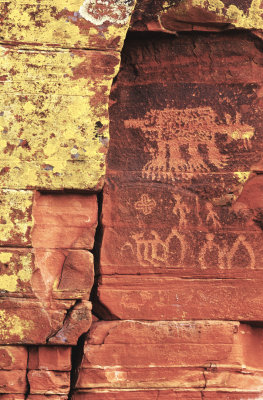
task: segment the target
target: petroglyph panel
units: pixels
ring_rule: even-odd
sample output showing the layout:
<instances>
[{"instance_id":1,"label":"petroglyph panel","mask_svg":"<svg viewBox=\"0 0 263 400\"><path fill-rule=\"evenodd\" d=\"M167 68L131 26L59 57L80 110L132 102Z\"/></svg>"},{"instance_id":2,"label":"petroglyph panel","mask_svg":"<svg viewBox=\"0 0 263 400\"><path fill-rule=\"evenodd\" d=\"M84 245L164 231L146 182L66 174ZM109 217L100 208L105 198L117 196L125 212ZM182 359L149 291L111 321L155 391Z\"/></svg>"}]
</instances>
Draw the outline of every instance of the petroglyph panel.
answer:
<instances>
[{"instance_id":1,"label":"petroglyph panel","mask_svg":"<svg viewBox=\"0 0 263 400\"><path fill-rule=\"evenodd\" d=\"M263 272L262 258L263 254L262 245L262 234L248 234L236 232L228 233L207 233L195 231L191 232L178 231L176 227L166 228L162 226L157 228L139 229L132 227L114 229L106 227L103 242L103 248L101 260L101 267L104 274L118 273L125 274L148 273L156 273L181 275L194 276L204 275L217 276L257 276L254 271ZM117 260L112 254L119 254Z\"/></svg>"},{"instance_id":2,"label":"petroglyph panel","mask_svg":"<svg viewBox=\"0 0 263 400\"><path fill-rule=\"evenodd\" d=\"M260 277L255 274L254 279L239 279L238 275L233 279L197 279L193 276L181 279L173 276L145 275L103 276L100 281L98 293L101 304L107 307L110 313L119 319L127 319L152 320L158 321L163 320L195 320L202 319L242 321L261 321L263 317L262 306L263 297L262 290L262 272Z\"/></svg>"},{"instance_id":3,"label":"petroglyph panel","mask_svg":"<svg viewBox=\"0 0 263 400\"><path fill-rule=\"evenodd\" d=\"M0 5L0 16L1 25L0 34L3 40L10 43L23 44L38 46L73 47L78 48L101 49L108 49L106 48L121 50L128 26L130 18L134 5L134 1L113 0L109 1L103 0L59 0L53 1L49 0L45 0L40 3L36 0L30 2L22 0L14 2L1 0Z\"/></svg>"},{"instance_id":4,"label":"petroglyph panel","mask_svg":"<svg viewBox=\"0 0 263 400\"><path fill-rule=\"evenodd\" d=\"M185 173L190 180L194 173L198 173L201 180L201 174L212 172L220 173L225 172L247 172L262 159L262 138L261 128L263 120L259 113L259 102L256 96L257 88L250 85L244 86L201 86L187 84L183 85L172 83L165 89L166 96L172 99L172 103L178 103L173 107L161 107L161 103L166 101L162 97L157 99L157 94L160 88L158 84L153 83L147 87L146 97L155 98L158 109L150 104L151 109L147 111L148 104L139 99L140 90L129 89L120 89L120 96L116 101L121 100L122 96L121 90L129 90L129 101L139 102L138 112L141 116L133 119L128 113L133 113L133 108L127 111L123 110L124 121L119 123L119 128L116 127L116 133L126 131L127 140L134 140L139 147L139 151L128 156L123 135L119 138L118 145L124 148L122 154L117 160L116 155L117 148L113 147L109 161L114 169L120 168L125 170L136 171L145 181L157 181L173 183L180 179L180 173ZM252 113L245 103L241 108L240 101L246 103L250 98ZM230 105L227 109L226 100ZM113 104L112 110L114 116L114 106ZM247 109L246 113L240 111ZM203 107L205 103L210 105ZM257 121L254 115L258 116Z\"/></svg>"},{"instance_id":5,"label":"petroglyph panel","mask_svg":"<svg viewBox=\"0 0 263 400\"><path fill-rule=\"evenodd\" d=\"M102 218L104 228L101 255L101 277L98 288L99 301L114 318L150 320L225 319L244 321L262 321L262 281L263 277L262 250L262 177L257 173L262 172L263 129L262 108L262 71L263 59L257 48L259 43L244 33L229 35L205 35L191 39L185 34L174 39L163 37L153 40L147 37L139 42L128 39L119 76L113 88L111 107L112 131L108 162L108 176L105 188ZM107 319L101 307L96 306ZM219 373L218 382L224 378Z\"/></svg>"},{"instance_id":6,"label":"petroglyph panel","mask_svg":"<svg viewBox=\"0 0 263 400\"><path fill-rule=\"evenodd\" d=\"M0 170L0 187L21 188L63 189L67 188L84 189L95 189L101 187L105 168L104 163L108 140L108 97L112 79L117 71L119 60L117 53L111 52L73 51L64 50L56 51L36 51L16 50L2 47L1 54L1 67L2 83L0 87L0 92L5 93L0 102L0 123L2 128Z\"/></svg>"},{"instance_id":7,"label":"petroglyph panel","mask_svg":"<svg viewBox=\"0 0 263 400\"><path fill-rule=\"evenodd\" d=\"M124 180L119 173L105 180L104 197L105 209L103 213L103 225L108 226L121 226L146 228L152 226L169 224L175 227L180 231L196 230L205 232L242 231L254 231L261 232L260 224L255 220L263 213L263 206L260 199L263 195L262 177L252 174L236 176L235 180L236 192L227 193L231 179L220 180L217 174L218 184L222 186L218 192L216 186L207 188L206 192L202 191L207 187L205 177L200 184L191 183L185 184L181 181L174 185L138 182L138 184ZM242 186L247 182L243 191ZM232 178L232 173L227 176ZM255 196L250 195L255 192Z\"/></svg>"}]
</instances>

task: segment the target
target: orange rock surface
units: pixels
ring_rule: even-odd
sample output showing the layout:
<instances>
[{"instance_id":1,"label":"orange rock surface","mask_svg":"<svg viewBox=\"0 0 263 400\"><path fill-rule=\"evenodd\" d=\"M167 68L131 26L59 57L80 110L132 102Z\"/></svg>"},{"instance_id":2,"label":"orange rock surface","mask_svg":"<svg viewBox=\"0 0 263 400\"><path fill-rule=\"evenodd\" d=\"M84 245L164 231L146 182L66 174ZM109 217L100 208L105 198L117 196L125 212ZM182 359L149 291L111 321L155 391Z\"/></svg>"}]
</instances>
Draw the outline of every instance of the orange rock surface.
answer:
<instances>
[{"instance_id":1,"label":"orange rock surface","mask_svg":"<svg viewBox=\"0 0 263 400\"><path fill-rule=\"evenodd\" d=\"M262 75L263 3L257 0L54 0L34 1L0 2L1 41L0 64L1 99L0 104L0 247L0 400L259 400L263 398L263 246L263 158Z\"/></svg>"}]
</instances>

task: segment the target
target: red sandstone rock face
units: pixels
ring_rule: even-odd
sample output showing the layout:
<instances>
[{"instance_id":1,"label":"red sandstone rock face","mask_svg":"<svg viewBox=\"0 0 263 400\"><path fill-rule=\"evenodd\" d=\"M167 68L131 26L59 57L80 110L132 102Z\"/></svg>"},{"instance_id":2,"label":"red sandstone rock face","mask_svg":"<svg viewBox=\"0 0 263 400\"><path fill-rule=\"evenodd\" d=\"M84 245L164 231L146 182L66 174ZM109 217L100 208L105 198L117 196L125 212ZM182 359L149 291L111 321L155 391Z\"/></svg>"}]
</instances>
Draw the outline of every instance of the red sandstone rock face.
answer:
<instances>
[{"instance_id":1,"label":"red sandstone rock face","mask_svg":"<svg viewBox=\"0 0 263 400\"><path fill-rule=\"evenodd\" d=\"M230 393L213 392L206 392L202 391L202 393L193 391L189 392L179 392L172 390L162 390L158 391L154 390L144 391L139 391L135 390L131 391L113 391L105 392L93 391L85 393L78 393L74 395L73 400L90 400L95 399L102 400L136 400L140 399L147 400L154 400L157 398L161 400L199 400L203 399L224 400L261 400L262 396L253 392L247 393L238 394L229 392Z\"/></svg>"},{"instance_id":2,"label":"red sandstone rock face","mask_svg":"<svg viewBox=\"0 0 263 400\"><path fill-rule=\"evenodd\" d=\"M19 248L23 242L14 235L14 247L2 249L0 263L1 267L0 274L2 282L1 305L3 324L0 330L0 343L7 344L45 344L49 339L50 343L76 344L80 335L88 330L91 322L91 304L88 300L93 283L94 269L93 255L87 250L94 246L94 237L97 224L97 195L67 194L53 194L28 193L21 192L15 203L11 192L11 200L14 204L13 215L15 232L24 226L28 226L25 246L31 244L33 248ZM25 198L32 206L28 207L21 201ZM29 229L34 220L33 232Z\"/></svg>"},{"instance_id":3,"label":"red sandstone rock face","mask_svg":"<svg viewBox=\"0 0 263 400\"><path fill-rule=\"evenodd\" d=\"M262 321L262 180L258 173L262 173L262 64L261 43L247 34L240 35L161 37L129 41L130 54L124 53L123 67L112 93L112 138L103 208L103 237L99 285L95 310L99 318L124 320L94 322L85 343L84 354L73 398L77 400L199 400L203 399L254 400L262 398L263 386L263 331L257 321ZM1 207L0 222L2 230L8 225L0 240L1 250L0 275L6 284L2 286L0 344L27 344L35 346L0 346L0 400L68 400L72 365L71 348L90 327L92 318L89 297L93 282L93 249L97 218L97 199L96 195L43 193L3 189L0 194ZM261 23L260 5L250 1L236 1L220 3L183 0L163 2L143 0L138 2L132 25L134 30L170 31L185 30L219 30L231 28L259 28ZM82 5L80 14L55 6L51 8L18 4L18 10L36 21L47 11L48 21L37 25L37 38L33 28L31 42L38 39L56 19L60 25L65 19L80 31L80 39L77 43L59 28L59 45L93 47L92 57L96 60L98 48L120 49L123 39L120 26L114 26L114 34L107 36L112 27L108 22L117 17L123 18L118 22L127 21L133 2L102 1ZM8 17L13 5L4 3L4 25L11 33L17 23ZM86 54L87 61L75 72L85 80L90 69L89 50L73 53ZM105 57L107 74L118 61L118 53L111 51ZM107 88L102 85L92 107L100 109L102 99L106 102ZM97 87L100 83L97 67L106 73L100 62L90 75ZM9 38L25 43L26 37L20 31ZM9 226L2 210L11 209ZM230 18L231 7L239 12ZM48 44L54 43L53 29ZM105 56L98 52L99 62Z\"/></svg>"},{"instance_id":4,"label":"red sandstone rock face","mask_svg":"<svg viewBox=\"0 0 263 400\"><path fill-rule=\"evenodd\" d=\"M262 340L262 330L252 329L248 326L234 322L191 321L183 322L159 322L113 321L94 323L88 337L84 350L85 355L77 384L79 390L110 387L119 389L138 388L182 388L186 389L207 388L242 391L249 390L260 392L263 386L262 364L263 348L260 344ZM252 349L252 342L257 349L257 358L251 357Z\"/></svg>"},{"instance_id":5,"label":"red sandstone rock face","mask_svg":"<svg viewBox=\"0 0 263 400\"><path fill-rule=\"evenodd\" d=\"M44 248L48 249L55 248L72 248L76 249L80 248L93 249L94 237L97 224L97 198L95 194L91 196L71 194L42 194L36 193L35 198L33 212L34 223L35 221L32 237L32 243L35 248Z\"/></svg>"},{"instance_id":6,"label":"red sandstone rock face","mask_svg":"<svg viewBox=\"0 0 263 400\"><path fill-rule=\"evenodd\" d=\"M123 67L112 93L112 139L108 159L108 181L104 192L103 215L104 233L101 254L101 278L98 291L100 300L113 316L124 319L180 320L186 319L262 320L262 228L253 215L261 216L262 204L251 199L259 197L260 187L251 172L262 158L261 73L262 56L251 37L245 34L217 35L213 35L191 38L187 35L177 38L161 37L154 42L150 39L129 42L129 52L124 52ZM106 276L120 273L125 276ZM251 179L245 183L251 173Z\"/></svg>"},{"instance_id":7,"label":"red sandstone rock face","mask_svg":"<svg viewBox=\"0 0 263 400\"><path fill-rule=\"evenodd\" d=\"M262 320L262 276L261 177L254 173L260 171L262 158L261 75L262 56L254 39L244 34L192 36L183 35L178 38L159 37L128 41L123 58L123 66L113 90L111 111L112 127L111 145L108 157L108 174L104 192L102 213L103 233L100 263L100 273L95 310L101 318L121 321L94 322L87 338L74 400L99 399L224 399L259 399L263 390L262 359L262 329L252 322Z\"/></svg>"},{"instance_id":8,"label":"red sandstone rock face","mask_svg":"<svg viewBox=\"0 0 263 400\"><path fill-rule=\"evenodd\" d=\"M71 371L71 347L59 347L55 346L55 347L40 346L38 347L33 347L29 348L28 369L33 370L48 370L67 371Z\"/></svg>"}]
</instances>

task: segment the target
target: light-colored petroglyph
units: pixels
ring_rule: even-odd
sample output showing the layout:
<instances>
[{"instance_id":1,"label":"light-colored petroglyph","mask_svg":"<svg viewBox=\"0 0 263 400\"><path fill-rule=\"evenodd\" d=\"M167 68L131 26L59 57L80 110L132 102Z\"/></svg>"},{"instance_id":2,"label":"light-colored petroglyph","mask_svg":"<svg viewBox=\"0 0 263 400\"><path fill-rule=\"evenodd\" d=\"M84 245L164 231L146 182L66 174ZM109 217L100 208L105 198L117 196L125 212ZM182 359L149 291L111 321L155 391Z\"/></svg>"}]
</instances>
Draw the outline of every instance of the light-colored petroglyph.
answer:
<instances>
[{"instance_id":1,"label":"light-colored petroglyph","mask_svg":"<svg viewBox=\"0 0 263 400\"><path fill-rule=\"evenodd\" d=\"M174 194L173 197L175 201L175 204L173 210L173 214L174 214L179 218L179 222L178 224L179 228L184 228L186 227L188 223L187 216L190 214L191 210L183 200L181 196L178 194Z\"/></svg>"},{"instance_id":2,"label":"light-colored petroglyph","mask_svg":"<svg viewBox=\"0 0 263 400\"><path fill-rule=\"evenodd\" d=\"M207 212L208 212L206 218L206 223L215 229L219 229L221 227L221 223L220 223L218 214L214 211L213 206L211 203L207 202L205 205Z\"/></svg>"},{"instance_id":3,"label":"light-colored petroglyph","mask_svg":"<svg viewBox=\"0 0 263 400\"><path fill-rule=\"evenodd\" d=\"M156 267L169 263L169 256L176 254L180 255L177 263L179 266L183 262L185 255L186 248L184 235L183 235L176 231L176 229L172 229L171 233L169 234L165 240L162 240L159 235L156 231L152 230L148 235L144 233L138 233L131 235L134 243L128 242L125 243L121 250L123 252L129 248L136 257L138 262L143 266L148 266L150 265ZM177 240L178 245L179 243L179 248L175 250L171 249L171 243L173 239Z\"/></svg>"},{"instance_id":4,"label":"light-colored petroglyph","mask_svg":"<svg viewBox=\"0 0 263 400\"><path fill-rule=\"evenodd\" d=\"M243 235L239 235L233 245L228 254L227 261L227 268L230 269L234 267L233 265L233 261L235 256L238 255L238 251L242 251L242 247L243 247L248 255L250 260L250 262L248 266L248 268L253 269L255 268L255 264L256 264L255 258L254 251L250 243L247 242L245 236Z\"/></svg>"},{"instance_id":5,"label":"light-colored petroglyph","mask_svg":"<svg viewBox=\"0 0 263 400\"><path fill-rule=\"evenodd\" d=\"M209 253L214 252L216 252L217 256L213 266L218 268L220 269L224 269L224 251L214 240L214 234L210 233L209 232L206 236L206 241L199 254L199 261L201 269L207 269L207 267L211 267L211 265L208 265L207 258L209 257Z\"/></svg>"},{"instance_id":6,"label":"light-colored petroglyph","mask_svg":"<svg viewBox=\"0 0 263 400\"><path fill-rule=\"evenodd\" d=\"M215 261L211 260L213 264L212 267L222 269L230 269L234 268L233 261L235 256L238 256L238 252L242 251L242 246L246 252L249 257L250 261L246 268L249 269L254 269L256 261L253 249L250 243L247 242L244 235L238 235L232 247L225 244L220 244L216 242L214 233L208 233L206 236L206 241L200 251L199 256L199 261L201 269L211 268L211 263L209 263L209 257L211 257L211 251L216 253Z\"/></svg>"},{"instance_id":7,"label":"light-colored petroglyph","mask_svg":"<svg viewBox=\"0 0 263 400\"><path fill-rule=\"evenodd\" d=\"M148 215L152 213L153 210L156 206L156 201L148 196L148 194L142 194L141 198L137 202L136 201L134 206L136 210L141 211L144 215Z\"/></svg>"},{"instance_id":8,"label":"light-colored petroglyph","mask_svg":"<svg viewBox=\"0 0 263 400\"><path fill-rule=\"evenodd\" d=\"M197 108L190 108L182 110L168 108L161 110L151 110L145 114L145 118L124 121L126 128L138 128L145 133L147 137L154 145L149 151L151 159L147 162L142 171L142 177L154 180L174 181L174 177L177 172L209 171L211 166L219 170L223 168L227 165L227 159L225 155L221 154L217 146L216 137L219 134L226 135L226 144L235 141L240 145L247 150L251 147L250 141L254 134L254 128L242 122L241 121L241 114L237 113L234 121L227 113L225 116L226 123L219 122L218 117L214 110L210 107L201 107Z\"/></svg>"}]
</instances>

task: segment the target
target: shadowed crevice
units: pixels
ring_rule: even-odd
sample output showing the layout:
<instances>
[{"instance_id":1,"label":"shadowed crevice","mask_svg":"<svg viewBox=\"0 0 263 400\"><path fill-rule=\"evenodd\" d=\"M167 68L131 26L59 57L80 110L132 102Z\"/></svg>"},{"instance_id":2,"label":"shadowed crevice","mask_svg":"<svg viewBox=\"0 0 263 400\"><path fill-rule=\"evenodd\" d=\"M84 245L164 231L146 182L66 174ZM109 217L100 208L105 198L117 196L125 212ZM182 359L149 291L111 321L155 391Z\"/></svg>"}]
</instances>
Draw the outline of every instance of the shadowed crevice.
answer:
<instances>
[{"instance_id":1,"label":"shadowed crevice","mask_svg":"<svg viewBox=\"0 0 263 400\"><path fill-rule=\"evenodd\" d=\"M84 353L84 347L86 335L86 333L85 333L80 336L78 340L77 345L72 347L71 360L71 366L72 366L70 374L70 392L69 390L68 400L71 400L75 389L78 378L79 372L79 368L80 368Z\"/></svg>"}]
</instances>

